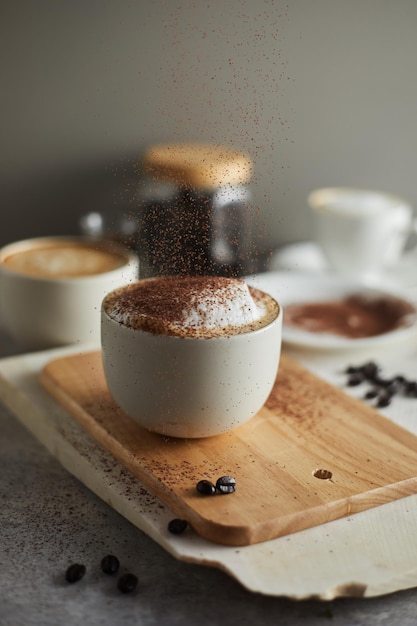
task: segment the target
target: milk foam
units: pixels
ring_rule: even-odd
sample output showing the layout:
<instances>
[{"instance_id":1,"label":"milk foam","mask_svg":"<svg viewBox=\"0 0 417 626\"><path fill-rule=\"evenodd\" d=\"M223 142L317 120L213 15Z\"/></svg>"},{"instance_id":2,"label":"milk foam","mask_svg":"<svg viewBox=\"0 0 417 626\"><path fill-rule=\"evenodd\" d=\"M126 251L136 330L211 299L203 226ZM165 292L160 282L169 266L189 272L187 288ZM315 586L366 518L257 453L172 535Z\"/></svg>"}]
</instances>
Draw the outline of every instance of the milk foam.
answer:
<instances>
[{"instance_id":1,"label":"milk foam","mask_svg":"<svg viewBox=\"0 0 417 626\"><path fill-rule=\"evenodd\" d=\"M208 330L217 328L240 327L257 322L265 313L265 304L261 301L255 301L250 292L247 284L242 281L234 281L220 285L214 290L210 288L204 290L199 294L192 297L188 305L183 311L184 316L179 326L186 329L203 327Z\"/></svg>"},{"instance_id":2,"label":"milk foam","mask_svg":"<svg viewBox=\"0 0 417 626\"><path fill-rule=\"evenodd\" d=\"M118 323L134 328L138 328L160 334L169 334L183 336L215 336L242 333L266 325L277 315L278 307L274 300L262 292L249 287L243 280L221 277L162 277L143 280L115 291L108 295L104 302L104 307L108 315Z\"/></svg>"}]
</instances>

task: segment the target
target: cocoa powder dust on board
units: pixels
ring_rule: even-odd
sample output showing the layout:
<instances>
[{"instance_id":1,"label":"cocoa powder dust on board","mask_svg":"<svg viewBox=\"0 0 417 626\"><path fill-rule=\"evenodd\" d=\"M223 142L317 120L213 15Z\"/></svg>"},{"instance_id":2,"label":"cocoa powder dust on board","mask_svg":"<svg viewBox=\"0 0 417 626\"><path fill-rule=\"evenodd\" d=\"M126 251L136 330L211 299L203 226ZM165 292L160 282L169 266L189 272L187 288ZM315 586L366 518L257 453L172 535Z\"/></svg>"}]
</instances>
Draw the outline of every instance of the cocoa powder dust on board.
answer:
<instances>
[{"instance_id":1,"label":"cocoa powder dust on board","mask_svg":"<svg viewBox=\"0 0 417 626\"><path fill-rule=\"evenodd\" d=\"M315 333L328 333L354 339L378 336L409 325L410 321L415 318L416 310L411 303L398 298L390 297L367 298L361 295L352 295L340 300L332 301L297 303L287 305L284 310L284 325Z\"/></svg>"}]
</instances>

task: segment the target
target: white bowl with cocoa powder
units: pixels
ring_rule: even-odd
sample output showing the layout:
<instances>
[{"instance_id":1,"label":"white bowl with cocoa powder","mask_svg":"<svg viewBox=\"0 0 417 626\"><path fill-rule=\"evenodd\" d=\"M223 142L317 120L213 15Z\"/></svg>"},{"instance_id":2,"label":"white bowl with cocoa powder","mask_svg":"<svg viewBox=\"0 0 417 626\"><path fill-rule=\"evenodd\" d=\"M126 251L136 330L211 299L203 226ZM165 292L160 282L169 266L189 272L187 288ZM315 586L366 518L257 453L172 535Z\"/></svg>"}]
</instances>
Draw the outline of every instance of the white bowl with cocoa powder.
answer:
<instances>
[{"instance_id":1,"label":"white bowl with cocoa powder","mask_svg":"<svg viewBox=\"0 0 417 626\"><path fill-rule=\"evenodd\" d=\"M270 394L277 375L281 350L282 309L269 294L247 286L242 280L214 277L161 277L142 280L109 293L103 301L101 338L104 372L110 393L122 410L144 428L167 436L187 438L207 437L224 433L244 423L259 411Z\"/></svg>"}]
</instances>

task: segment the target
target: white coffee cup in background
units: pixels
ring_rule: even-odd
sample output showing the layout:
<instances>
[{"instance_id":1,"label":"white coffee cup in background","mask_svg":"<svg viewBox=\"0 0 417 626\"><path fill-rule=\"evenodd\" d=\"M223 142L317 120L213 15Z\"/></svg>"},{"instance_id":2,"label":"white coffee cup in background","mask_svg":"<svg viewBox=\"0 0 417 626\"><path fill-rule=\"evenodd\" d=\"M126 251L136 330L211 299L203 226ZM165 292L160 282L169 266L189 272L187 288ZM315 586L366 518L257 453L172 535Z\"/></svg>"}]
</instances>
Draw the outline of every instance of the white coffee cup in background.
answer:
<instances>
[{"instance_id":1,"label":"white coffee cup in background","mask_svg":"<svg viewBox=\"0 0 417 626\"><path fill-rule=\"evenodd\" d=\"M230 279L198 277L198 283L187 293L187 277L160 277L145 280L108 294L102 305L102 352L104 372L109 390L114 400L130 418L146 429L167 436L190 438L208 437L226 432L244 423L259 411L269 396L276 378L281 351L282 309L270 295L261 294L262 312L255 323L236 325L229 307L228 286ZM190 323L182 323L184 309L190 312ZM208 327L208 319L214 316L219 321ZM219 281L227 282L225 287L216 288ZM207 299L204 291L207 285L210 292ZM234 309L240 313L242 309L238 303Z\"/></svg>"},{"instance_id":2,"label":"white coffee cup in background","mask_svg":"<svg viewBox=\"0 0 417 626\"><path fill-rule=\"evenodd\" d=\"M0 250L0 324L18 345L28 350L46 349L58 346L86 342L100 342L100 313L101 303L106 293L119 286L138 279L138 260L130 251L112 242L93 240L82 237L44 237L19 241L7 245Z\"/></svg>"},{"instance_id":3,"label":"white coffee cup in background","mask_svg":"<svg viewBox=\"0 0 417 626\"><path fill-rule=\"evenodd\" d=\"M377 277L383 272L384 268L393 266L399 262L412 232L417 232L417 222L413 215L413 207L400 197L379 191L342 187L315 189L308 197L308 203L314 212L315 239L320 246L331 268L344 275L362 280Z\"/></svg>"}]
</instances>

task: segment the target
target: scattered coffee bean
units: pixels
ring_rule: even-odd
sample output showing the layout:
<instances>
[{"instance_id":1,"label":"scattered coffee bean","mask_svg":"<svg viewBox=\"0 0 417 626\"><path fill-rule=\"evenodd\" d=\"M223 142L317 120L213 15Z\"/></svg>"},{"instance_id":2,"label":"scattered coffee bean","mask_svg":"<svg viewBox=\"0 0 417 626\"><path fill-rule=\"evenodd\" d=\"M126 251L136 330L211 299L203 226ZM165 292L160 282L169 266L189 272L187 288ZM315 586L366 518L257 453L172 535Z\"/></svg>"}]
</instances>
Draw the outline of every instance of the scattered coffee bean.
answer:
<instances>
[{"instance_id":1,"label":"scattered coffee bean","mask_svg":"<svg viewBox=\"0 0 417 626\"><path fill-rule=\"evenodd\" d=\"M362 373L356 373L350 375L347 382L348 386L357 386L361 384L365 379Z\"/></svg>"},{"instance_id":2,"label":"scattered coffee bean","mask_svg":"<svg viewBox=\"0 0 417 626\"><path fill-rule=\"evenodd\" d=\"M391 380L378 377L373 380L373 383L377 385L381 388L386 388L391 384Z\"/></svg>"},{"instance_id":3,"label":"scattered coffee bean","mask_svg":"<svg viewBox=\"0 0 417 626\"><path fill-rule=\"evenodd\" d=\"M104 556L101 562L101 568L104 573L109 574L116 574L119 569L120 564L118 558L113 555L108 555Z\"/></svg>"},{"instance_id":4,"label":"scattered coffee bean","mask_svg":"<svg viewBox=\"0 0 417 626\"><path fill-rule=\"evenodd\" d=\"M170 533L175 534L182 534L185 530L187 526L188 525L186 520L175 518L170 521L168 525L168 529Z\"/></svg>"},{"instance_id":5,"label":"scattered coffee bean","mask_svg":"<svg viewBox=\"0 0 417 626\"><path fill-rule=\"evenodd\" d=\"M228 476L221 476L216 482L216 488L220 493L224 494L228 494L233 493L236 489L236 481L234 477Z\"/></svg>"},{"instance_id":6,"label":"scattered coffee bean","mask_svg":"<svg viewBox=\"0 0 417 626\"><path fill-rule=\"evenodd\" d=\"M379 397L377 401L377 407L381 408L389 406L391 403L392 397L390 394L382 393Z\"/></svg>"},{"instance_id":7,"label":"scattered coffee bean","mask_svg":"<svg viewBox=\"0 0 417 626\"><path fill-rule=\"evenodd\" d=\"M65 577L68 582L74 583L82 579L86 572L86 567L82 564L74 563L68 567L66 571Z\"/></svg>"},{"instance_id":8,"label":"scattered coffee bean","mask_svg":"<svg viewBox=\"0 0 417 626\"><path fill-rule=\"evenodd\" d=\"M406 382L406 388L405 386L406 394L407 396L413 398L417 398L417 382L413 381L408 381L410 382Z\"/></svg>"},{"instance_id":9,"label":"scattered coffee bean","mask_svg":"<svg viewBox=\"0 0 417 626\"><path fill-rule=\"evenodd\" d=\"M211 481L204 479L202 480L201 480L197 483L196 488L199 493L203 495L211 495L215 494L216 490L216 487Z\"/></svg>"},{"instance_id":10,"label":"scattered coffee bean","mask_svg":"<svg viewBox=\"0 0 417 626\"><path fill-rule=\"evenodd\" d=\"M379 371L379 367L373 362L371 361L366 363L360 368L364 375L366 379L371 380L375 379L377 376Z\"/></svg>"},{"instance_id":11,"label":"scattered coffee bean","mask_svg":"<svg viewBox=\"0 0 417 626\"><path fill-rule=\"evenodd\" d=\"M378 395L378 390L376 389L371 389L366 392L364 396L365 399L375 399Z\"/></svg>"},{"instance_id":12,"label":"scattered coffee bean","mask_svg":"<svg viewBox=\"0 0 417 626\"><path fill-rule=\"evenodd\" d=\"M390 378L385 378L380 375L380 367L371 360L362 365L358 366L349 365L345 370L347 377L347 386L356 386L366 382L371 385L371 389L367 390L363 397L367 400L377 399L376 406L380 408L388 406L395 395L401 394L406 397L410 397L417 398L417 381L409 381L402 375L397 375Z\"/></svg>"},{"instance_id":13,"label":"scattered coffee bean","mask_svg":"<svg viewBox=\"0 0 417 626\"><path fill-rule=\"evenodd\" d=\"M395 378L386 383L385 387L385 391L392 396L398 393L402 390L402 384Z\"/></svg>"},{"instance_id":14,"label":"scattered coffee bean","mask_svg":"<svg viewBox=\"0 0 417 626\"><path fill-rule=\"evenodd\" d=\"M136 588L138 583L138 579L134 574L130 573L126 573L118 579L117 586L120 592L125 593L129 593L133 592Z\"/></svg>"}]
</instances>

